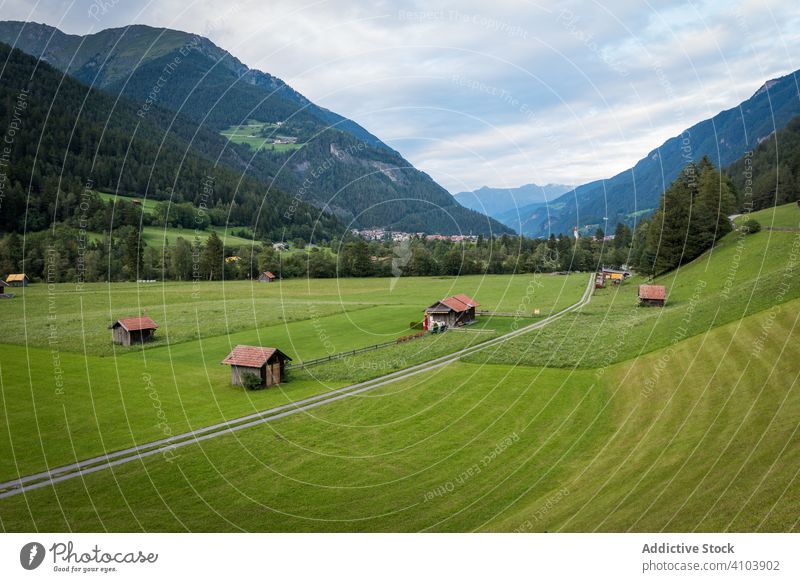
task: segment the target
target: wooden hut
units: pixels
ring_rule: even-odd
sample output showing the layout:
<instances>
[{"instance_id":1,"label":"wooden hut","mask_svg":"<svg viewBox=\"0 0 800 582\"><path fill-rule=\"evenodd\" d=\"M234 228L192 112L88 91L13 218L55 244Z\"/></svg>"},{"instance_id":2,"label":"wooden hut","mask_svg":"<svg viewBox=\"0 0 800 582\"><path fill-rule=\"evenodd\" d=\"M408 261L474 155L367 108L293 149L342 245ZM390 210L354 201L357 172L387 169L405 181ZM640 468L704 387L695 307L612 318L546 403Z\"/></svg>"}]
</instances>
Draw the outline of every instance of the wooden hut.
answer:
<instances>
[{"instance_id":1,"label":"wooden hut","mask_svg":"<svg viewBox=\"0 0 800 582\"><path fill-rule=\"evenodd\" d=\"M158 326L151 318L145 316L141 317L133 317L123 318L116 321L108 328L112 330L112 338L114 343L127 346L137 343L143 343L151 340Z\"/></svg>"},{"instance_id":2,"label":"wooden hut","mask_svg":"<svg viewBox=\"0 0 800 582\"><path fill-rule=\"evenodd\" d=\"M600 289L604 288L605 284L605 278L603 274L604 273L597 273L595 279L595 289Z\"/></svg>"},{"instance_id":3,"label":"wooden hut","mask_svg":"<svg viewBox=\"0 0 800 582\"><path fill-rule=\"evenodd\" d=\"M9 274L6 279L8 286L15 287L25 287L28 285L29 281L28 277L23 273L17 274Z\"/></svg>"},{"instance_id":4,"label":"wooden hut","mask_svg":"<svg viewBox=\"0 0 800 582\"><path fill-rule=\"evenodd\" d=\"M264 283L271 283L276 280L276 276L270 271L263 271L258 278L258 281Z\"/></svg>"},{"instance_id":5,"label":"wooden hut","mask_svg":"<svg viewBox=\"0 0 800 582\"><path fill-rule=\"evenodd\" d=\"M260 378L262 386L269 386L280 383L285 380L285 364L292 359L276 348L238 345L233 350L221 363L231 366L231 383L240 386L244 385L243 377L244 373L251 373Z\"/></svg>"},{"instance_id":6,"label":"wooden hut","mask_svg":"<svg viewBox=\"0 0 800 582\"><path fill-rule=\"evenodd\" d=\"M450 327L466 325L475 321L476 307L480 305L477 301L463 294L459 294L436 302L425 310L424 328L429 329L435 324L444 324Z\"/></svg>"},{"instance_id":7,"label":"wooden hut","mask_svg":"<svg viewBox=\"0 0 800 582\"><path fill-rule=\"evenodd\" d=\"M640 285L638 294L640 306L655 306L662 307L665 305L666 295L666 290L665 286L659 285Z\"/></svg>"}]
</instances>

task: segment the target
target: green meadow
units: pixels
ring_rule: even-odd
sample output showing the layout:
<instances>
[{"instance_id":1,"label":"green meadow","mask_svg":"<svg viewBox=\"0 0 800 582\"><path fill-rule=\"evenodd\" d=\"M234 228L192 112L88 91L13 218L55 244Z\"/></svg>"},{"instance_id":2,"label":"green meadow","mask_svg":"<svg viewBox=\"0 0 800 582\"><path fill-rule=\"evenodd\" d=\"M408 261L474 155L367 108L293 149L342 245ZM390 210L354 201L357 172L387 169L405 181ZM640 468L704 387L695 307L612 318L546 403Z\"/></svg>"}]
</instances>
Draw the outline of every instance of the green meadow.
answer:
<instances>
[{"instance_id":1,"label":"green meadow","mask_svg":"<svg viewBox=\"0 0 800 582\"><path fill-rule=\"evenodd\" d=\"M284 143L278 144L272 143L272 140L279 137L278 125L273 123L259 122L255 120L248 120L245 124L231 126L220 132L222 136L226 137L232 142L239 144L244 144L256 151L264 150L281 153L298 149L302 147L303 143ZM266 138L261 132L265 130L271 130L272 134Z\"/></svg>"},{"instance_id":2,"label":"green meadow","mask_svg":"<svg viewBox=\"0 0 800 582\"><path fill-rule=\"evenodd\" d=\"M469 356L468 361L542 366L595 368L636 357L674 344L684 339L800 296L800 232L764 231L753 235L729 234L712 250L694 261L650 282L666 286L668 295L664 309L638 307L638 285L649 282L635 275L619 286L609 286L596 292L590 303L547 327L509 342L501 348Z\"/></svg>"},{"instance_id":3,"label":"green meadow","mask_svg":"<svg viewBox=\"0 0 800 582\"><path fill-rule=\"evenodd\" d=\"M756 220L764 227L771 227L800 229L800 208L795 202L783 205L777 206L738 216L734 221L737 225L741 225L746 221L752 219Z\"/></svg>"},{"instance_id":4,"label":"green meadow","mask_svg":"<svg viewBox=\"0 0 800 582\"><path fill-rule=\"evenodd\" d=\"M601 371L454 363L425 377L398 382L368 394L178 450L176 459L151 458L0 501L0 512L5 530L76 531L798 531L797 469L800 465L800 436L798 432L800 359L784 355L798 340L798 299L771 311L763 312L694 337L672 347ZM680 364L677 373L657 373L664 358ZM770 333L762 333L767 321L772 321Z\"/></svg>"},{"instance_id":5,"label":"green meadow","mask_svg":"<svg viewBox=\"0 0 800 582\"><path fill-rule=\"evenodd\" d=\"M665 309L637 307L638 278L597 291L589 304L543 328L438 367L355 396L257 426L177 449L173 460L155 456L0 500L0 524L12 531L799 531L800 409L800 276L800 232L766 231L752 235L731 233L706 255L655 281L669 290ZM3 480L264 409L423 362L494 337L545 316L577 302L588 282L589 274L290 281L267 285L249 282L86 285L31 286L7 304L7 328L0 360L0 389L6 414L0 432L0 474ZM237 342L278 346L298 362L411 334L410 325L434 299L461 292L477 298L488 311L519 313L519 318L482 315L476 325L289 373L290 381L276 388L250 392L230 386L228 369L218 363ZM161 324L157 341L145 348L112 348L107 325L113 318L146 312Z\"/></svg>"},{"instance_id":6,"label":"green meadow","mask_svg":"<svg viewBox=\"0 0 800 582\"><path fill-rule=\"evenodd\" d=\"M390 341L412 333L409 323L422 320L422 309L437 299L458 292L470 293L488 308L506 312L534 300L543 316L577 302L585 287L587 275L562 276L506 276L412 279L288 280L271 284L241 281L221 283L111 284L30 286L6 305L9 331L0 356L0 379L7 416L1 421L7 429L0 432L0 481L162 437L229 419L401 369L486 340L510 330L516 319L508 317L483 317L466 331L452 331L303 370L290 370L290 380L279 388L249 392L230 385L230 368L219 363L236 344L276 346L298 362ZM156 341L141 347L125 348L111 344L108 326L115 318L146 313L159 324ZM521 326L537 319L522 316L515 323ZM166 427L156 415L158 411L167 417Z\"/></svg>"}]
</instances>

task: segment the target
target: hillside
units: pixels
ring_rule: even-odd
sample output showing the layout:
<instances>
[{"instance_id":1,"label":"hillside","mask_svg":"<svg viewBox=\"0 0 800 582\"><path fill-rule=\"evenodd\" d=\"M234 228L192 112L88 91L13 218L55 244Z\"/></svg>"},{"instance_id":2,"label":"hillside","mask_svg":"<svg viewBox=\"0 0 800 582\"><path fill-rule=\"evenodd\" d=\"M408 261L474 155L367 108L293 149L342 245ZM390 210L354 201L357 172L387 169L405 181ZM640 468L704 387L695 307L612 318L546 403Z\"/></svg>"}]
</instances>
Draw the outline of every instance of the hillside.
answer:
<instances>
[{"instance_id":1,"label":"hillside","mask_svg":"<svg viewBox=\"0 0 800 582\"><path fill-rule=\"evenodd\" d=\"M796 117L783 129L762 140L750 155L746 155L732 164L726 171L733 182L748 199L743 202L752 204L752 210L768 209L775 206L798 200L800 191L800 117Z\"/></svg>"},{"instance_id":2,"label":"hillside","mask_svg":"<svg viewBox=\"0 0 800 582\"><path fill-rule=\"evenodd\" d=\"M800 99L795 72L783 77L769 81L752 96L741 104L694 125L650 152L633 167L610 178L582 185L552 201L546 208L534 205L520 209L522 233L531 236L547 236L551 233L570 232L575 225L590 231L599 225L611 231L617 222L634 223L637 217L645 216L654 211L665 188L689 161L697 161L707 155L716 167L724 167L734 162L778 130L786 126L792 118L800 114Z\"/></svg>"},{"instance_id":3,"label":"hillside","mask_svg":"<svg viewBox=\"0 0 800 582\"><path fill-rule=\"evenodd\" d=\"M5 63L0 86L0 126L16 126L13 143L5 156L8 169L4 174L3 211L0 221L0 231L30 232L43 230L55 222L86 220L108 230L114 222L93 190L136 194L142 198L191 203L211 214L216 212L222 224L245 225L255 228L257 237L310 236L316 227L317 236L327 238L341 231L341 225L333 218L306 204L297 204L286 193L210 159L205 152L226 146L224 139L156 108L145 118L140 117L134 104L114 98L63 75L54 68L0 42L0 58ZM236 157L242 151L229 148L230 156ZM190 143L184 136L193 134L197 137Z\"/></svg>"},{"instance_id":4,"label":"hillside","mask_svg":"<svg viewBox=\"0 0 800 582\"><path fill-rule=\"evenodd\" d=\"M794 202L756 211L751 213L739 215L734 219L734 223L739 227L749 220L756 220L764 228L773 228L781 230L790 230L792 229L800 231L800 207Z\"/></svg>"},{"instance_id":5,"label":"hillside","mask_svg":"<svg viewBox=\"0 0 800 582\"><path fill-rule=\"evenodd\" d=\"M299 138L306 146L296 151L247 151L245 171L318 207L327 209L354 226L380 226L403 230L450 234L511 232L508 227L458 204L449 193L370 133L352 121L316 105L276 77L248 67L206 38L185 32L134 25L85 36L67 35L47 25L17 22L0 22L0 39L42 59L82 81L112 93L126 96L147 114L155 104L174 111L217 134L249 120L280 125L282 132ZM154 94L154 87L166 86Z\"/></svg>"},{"instance_id":6,"label":"hillside","mask_svg":"<svg viewBox=\"0 0 800 582\"><path fill-rule=\"evenodd\" d=\"M518 208L534 204L542 204L553 200L574 187L561 184L548 184L542 186L532 183L514 188L492 188L484 186L477 190L461 192L453 195L457 201L464 206L483 213L497 219L510 227L515 228L516 212Z\"/></svg>"}]
</instances>

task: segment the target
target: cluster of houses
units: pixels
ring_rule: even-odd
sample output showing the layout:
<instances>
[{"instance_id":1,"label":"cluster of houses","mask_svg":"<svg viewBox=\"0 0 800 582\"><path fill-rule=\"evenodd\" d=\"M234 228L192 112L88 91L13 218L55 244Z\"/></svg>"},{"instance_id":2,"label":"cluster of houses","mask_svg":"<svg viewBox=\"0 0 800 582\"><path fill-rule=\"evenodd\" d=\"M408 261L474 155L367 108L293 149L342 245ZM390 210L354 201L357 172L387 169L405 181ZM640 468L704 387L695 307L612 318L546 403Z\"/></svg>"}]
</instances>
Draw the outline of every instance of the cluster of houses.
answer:
<instances>
[{"instance_id":1,"label":"cluster of houses","mask_svg":"<svg viewBox=\"0 0 800 582\"><path fill-rule=\"evenodd\" d=\"M429 240L438 240L454 242L477 242L478 235L454 235L428 234L421 232L411 233L400 231L393 231L380 228L373 228L371 229L351 229L351 233L356 236L369 240L381 241L389 239L395 242L401 242L415 238L426 238Z\"/></svg>"}]
</instances>

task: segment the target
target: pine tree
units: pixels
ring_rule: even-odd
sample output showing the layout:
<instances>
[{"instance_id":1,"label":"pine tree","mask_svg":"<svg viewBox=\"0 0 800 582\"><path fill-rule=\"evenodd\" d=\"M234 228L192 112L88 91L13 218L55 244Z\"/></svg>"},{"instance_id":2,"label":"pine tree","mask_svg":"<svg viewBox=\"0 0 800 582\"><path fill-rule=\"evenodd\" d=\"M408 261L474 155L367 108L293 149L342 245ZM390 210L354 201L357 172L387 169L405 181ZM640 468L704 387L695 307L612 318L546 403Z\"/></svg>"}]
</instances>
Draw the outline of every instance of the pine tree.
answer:
<instances>
[{"instance_id":1,"label":"pine tree","mask_svg":"<svg viewBox=\"0 0 800 582\"><path fill-rule=\"evenodd\" d=\"M139 277L139 273L142 267L143 261L143 253L146 243L141 238L138 231L134 228L130 228L129 232L125 239L125 244L123 256L123 270L128 280L135 280Z\"/></svg>"},{"instance_id":2,"label":"pine tree","mask_svg":"<svg viewBox=\"0 0 800 582\"><path fill-rule=\"evenodd\" d=\"M215 231L212 231L202 252L200 268L205 277L209 280L216 280L222 278L224 259L224 249L222 241L218 236Z\"/></svg>"}]
</instances>

